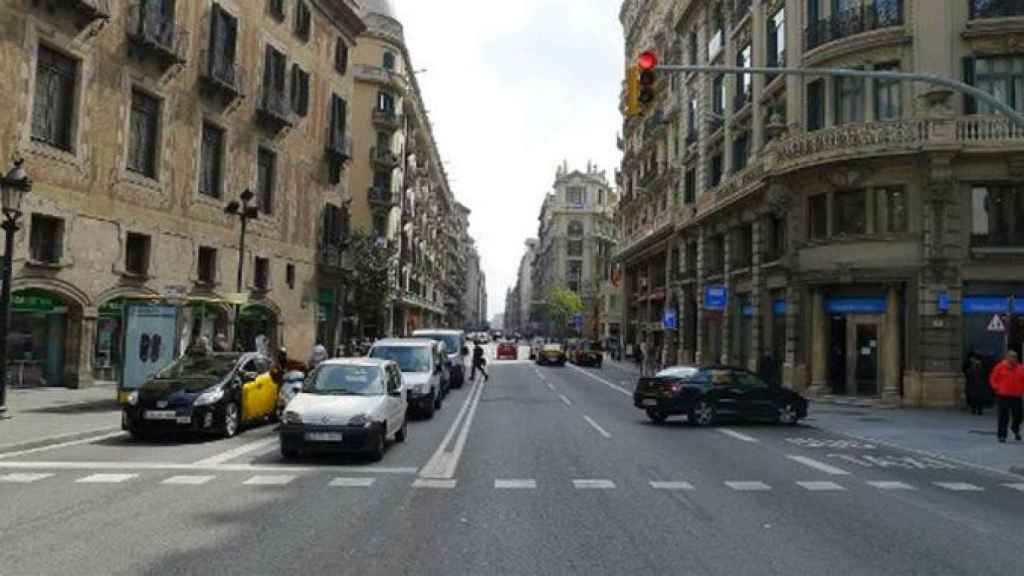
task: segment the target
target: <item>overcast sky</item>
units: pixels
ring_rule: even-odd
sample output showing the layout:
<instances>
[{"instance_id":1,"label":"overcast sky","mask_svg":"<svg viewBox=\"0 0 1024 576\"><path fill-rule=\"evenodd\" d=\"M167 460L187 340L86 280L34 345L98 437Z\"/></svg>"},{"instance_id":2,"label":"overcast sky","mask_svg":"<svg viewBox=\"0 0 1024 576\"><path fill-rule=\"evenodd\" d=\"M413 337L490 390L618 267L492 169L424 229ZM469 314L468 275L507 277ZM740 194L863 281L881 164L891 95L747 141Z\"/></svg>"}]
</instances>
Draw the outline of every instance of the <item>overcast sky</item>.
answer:
<instances>
[{"instance_id":1,"label":"overcast sky","mask_svg":"<svg viewBox=\"0 0 1024 576\"><path fill-rule=\"evenodd\" d=\"M589 159L606 171L611 181L620 157L614 141L621 126L618 103L623 61L622 30L617 18L621 0L393 0L415 68L427 70L418 75L423 95L456 197L472 210L470 231L480 252L488 286L488 318L503 310L506 289L514 286L525 239L536 236L538 211L544 196L551 189L556 169L565 158L572 168L584 169Z\"/></svg>"}]
</instances>

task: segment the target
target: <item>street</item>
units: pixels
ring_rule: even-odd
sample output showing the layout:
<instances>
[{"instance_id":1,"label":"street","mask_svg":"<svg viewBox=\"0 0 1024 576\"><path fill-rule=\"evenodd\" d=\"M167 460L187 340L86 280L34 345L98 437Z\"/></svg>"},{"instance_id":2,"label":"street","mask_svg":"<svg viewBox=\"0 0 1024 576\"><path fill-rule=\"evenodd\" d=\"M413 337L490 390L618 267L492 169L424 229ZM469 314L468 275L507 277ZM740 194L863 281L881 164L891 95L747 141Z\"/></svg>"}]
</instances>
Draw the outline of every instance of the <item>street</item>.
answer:
<instances>
[{"instance_id":1,"label":"street","mask_svg":"<svg viewBox=\"0 0 1024 576\"><path fill-rule=\"evenodd\" d=\"M3 574L234 573L454 574L811 573L872 574L990 574L1011 566L1024 539L1024 479L852 439L817 429L813 419L797 427L730 424L699 430L676 418L658 427L631 405L632 377L619 369L543 368L520 360L490 363L491 379L453 391L434 420L411 422L407 443L390 445L383 462L318 457L282 462L273 425L248 430L232 440L179 439L134 443L123 433L0 454L0 570Z\"/></svg>"}]
</instances>

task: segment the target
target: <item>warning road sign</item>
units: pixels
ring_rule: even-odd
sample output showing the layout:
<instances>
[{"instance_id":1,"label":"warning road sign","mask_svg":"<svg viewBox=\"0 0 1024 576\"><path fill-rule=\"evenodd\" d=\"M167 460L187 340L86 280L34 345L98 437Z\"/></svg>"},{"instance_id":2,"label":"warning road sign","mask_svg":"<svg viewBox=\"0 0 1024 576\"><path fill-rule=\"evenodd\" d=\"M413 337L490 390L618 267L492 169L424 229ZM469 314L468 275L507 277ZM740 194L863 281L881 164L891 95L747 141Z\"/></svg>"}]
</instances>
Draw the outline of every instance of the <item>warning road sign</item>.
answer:
<instances>
[{"instance_id":1,"label":"warning road sign","mask_svg":"<svg viewBox=\"0 0 1024 576\"><path fill-rule=\"evenodd\" d=\"M996 314L992 318L988 325L987 330L991 332L1005 332L1006 328L1004 323L1000 315Z\"/></svg>"}]
</instances>

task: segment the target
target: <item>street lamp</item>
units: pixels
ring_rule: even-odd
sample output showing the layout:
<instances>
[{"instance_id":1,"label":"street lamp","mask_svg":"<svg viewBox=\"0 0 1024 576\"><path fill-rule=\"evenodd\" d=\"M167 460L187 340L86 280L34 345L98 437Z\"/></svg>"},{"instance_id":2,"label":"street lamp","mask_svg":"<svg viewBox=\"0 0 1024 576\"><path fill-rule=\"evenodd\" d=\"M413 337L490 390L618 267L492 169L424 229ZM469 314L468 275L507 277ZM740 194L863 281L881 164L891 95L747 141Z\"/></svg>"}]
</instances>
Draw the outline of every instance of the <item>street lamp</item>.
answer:
<instances>
[{"instance_id":1,"label":"street lamp","mask_svg":"<svg viewBox=\"0 0 1024 576\"><path fill-rule=\"evenodd\" d=\"M243 281L245 242L248 220L258 219L259 205L250 204L254 196L253 192L247 188L240 195L239 200L232 200L224 208L225 213L239 218L241 222L239 246L239 255L236 280L236 293L241 295ZM241 304L235 304L235 332L234 336L236 350L239 346L238 337Z\"/></svg>"},{"instance_id":2,"label":"street lamp","mask_svg":"<svg viewBox=\"0 0 1024 576\"><path fill-rule=\"evenodd\" d=\"M5 219L0 226L5 232L5 249L2 265L2 290L0 290L0 368L3 372L0 381L0 419L10 418L6 403L7 371L7 349L10 300L14 239L14 234L19 228L17 222L22 214L21 206L25 194L31 191L32 183L22 167L24 160L19 158L5 176L0 177L0 204Z\"/></svg>"}]
</instances>

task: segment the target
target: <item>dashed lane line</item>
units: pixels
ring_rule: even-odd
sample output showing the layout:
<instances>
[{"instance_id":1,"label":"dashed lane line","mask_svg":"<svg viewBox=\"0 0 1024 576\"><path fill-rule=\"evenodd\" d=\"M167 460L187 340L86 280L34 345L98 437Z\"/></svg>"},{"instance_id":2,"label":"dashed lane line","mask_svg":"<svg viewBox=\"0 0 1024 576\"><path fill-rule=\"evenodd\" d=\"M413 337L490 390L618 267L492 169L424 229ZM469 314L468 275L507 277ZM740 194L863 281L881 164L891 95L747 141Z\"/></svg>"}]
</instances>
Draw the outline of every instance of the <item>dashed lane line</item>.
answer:
<instances>
[{"instance_id":1,"label":"dashed lane line","mask_svg":"<svg viewBox=\"0 0 1024 576\"><path fill-rule=\"evenodd\" d=\"M1019 491L1024 492L1024 483L1007 483L1009 484L1004 484L1005 487L1015 490Z\"/></svg>"},{"instance_id":2,"label":"dashed lane line","mask_svg":"<svg viewBox=\"0 0 1024 576\"><path fill-rule=\"evenodd\" d=\"M984 491L984 488L973 484L961 482L935 482L934 484L939 487L952 491L961 492L979 492Z\"/></svg>"},{"instance_id":3,"label":"dashed lane line","mask_svg":"<svg viewBox=\"0 0 1024 576\"><path fill-rule=\"evenodd\" d=\"M36 453L97 442L108 439L117 437L124 436L126 432L120 431L83 438L75 440L28 449L4 453L0 453L0 459L9 459Z\"/></svg>"},{"instance_id":4,"label":"dashed lane line","mask_svg":"<svg viewBox=\"0 0 1024 576\"><path fill-rule=\"evenodd\" d=\"M563 394L559 394L560 399L567 407L572 405L572 402Z\"/></svg>"},{"instance_id":5,"label":"dashed lane line","mask_svg":"<svg viewBox=\"0 0 1024 576\"><path fill-rule=\"evenodd\" d=\"M215 476L209 475L181 475L177 476L173 476L162 481L161 484L171 485L196 486L203 485L215 479Z\"/></svg>"},{"instance_id":6,"label":"dashed lane line","mask_svg":"<svg viewBox=\"0 0 1024 576\"><path fill-rule=\"evenodd\" d=\"M742 441L750 443L757 443L760 441L758 439L748 435L726 428L719 428L718 431L723 434Z\"/></svg>"},{"instance_id":7,"label":"dashed lane line","mask_svg":"<svg viewBox=\"0 0 1024 576\"><path fill-rule=\"evenodd\" d=\"M595 430L605 438L611 438L611 435L595 421L590 417L584 413L583 417Z\"/></svg>"},{"instance_id":8,"label":"dashed lane line","mask_svg":"<svg viewBox=\"0 0 1024 576\"><path fill-rule=\"evenodd\" d=\"M98 473L77 479L75 483L97 484L102 483L122 483L139 477L139 474L116 474Z\"/></svg>"},{"instance_id":9,"label":"dashed lane line","mask_svg":"<svg viewBox=\"0 0 1024 576\"><path fill-rule=\"evenodd\" d=\"M881 490L894 491L899 490L908 491L915 490L915 488L909 484L903 482L893 481L868 481L867 484Z\"/></svg>"},{"instance_id":10,"label":"dashed lane line","mask_svg":"<svg viewBox=\"0 0 1024 576\"><path fill-rule=\"evenodd\" d=\"M695 489L691 483L684 481L651 481L650 484L651 488L658 490L665 490L674 491L685 490L687 491Z\"/></svg>"},{"instance_id":11,"label":"dashed lane line","mask_svg":"<svg viewBox=\"0 0 1024 576\"><path fill-rule=\"evenodd\" d=\"M300 472L341 471L357 473L378 474L415 475L419 468L407 467L348 466L327 464L312 466L232 464L202 465L179 463L141 462L61 461L20 461L16 462L0 461L0 469L21 470L127 470L134 471L245 472L287 472L296 473Z\"/></svg>"},{"instance_id":12,"label":"dashed lane line","mask_svg":"<svg viewBox=\"0 0 1024 576\"><path fill-rule=\"evenodd\" d=\"M768 491L772 488L763 482L753 481L726 481L725 485L735 491Z\"/></svg>"},{"instance_id":13,"label":"dashed lane line","mask_svg":"<svg viewBox=\"0 0 1024 576\"><path fill-rule=\"evenodd\" d=\"M332 487L354 487L369 488L374 484L375 478L342 477L341 477L332 480L328 485Z\"/></svg>"},{"instance_id":14,"label":"dashed lane line","mask_svg":"<svg viewBox=\"0 0 1024 576\"><path fill-rule=\"evenodd\" d=\"M537 485L536 480L532 479L496 479L494 482L494 489L513 490L536 489Z\"/></svg>"},{"instance_id":15,"label":"dashed lane line","mask_svg":"<svg viewBox=\"0 0 1024 576\"><path fill-rule=\"evenodd\" d=\"M613 481L605 479L574 479L572 482L575 488L581 490L599 490L614 489L615 485Z\"/></svg>"},{"instance_id":16,"label":"dashed lane line","mask_svg":"<svg viewBox=\"0 0 1024 576\"><path fill-rule=\"evenodd\" d=\"M786 458L812 468L821 472L832 475L850 475L847 471L830 465L805 456L791 455L787 455Z\"/></svg>"},{"instance_id":17,"label":"dashed lane line","mask_svg":"<svg viewBox=\"0 0 1024 576\"><path fill-rule=\"evenodd\" d=\"M438 489L455 489L457 480L453 479L441 479L417 478L412 484L412 488Z\"/></svg>"},{"instance_id":18,"label":"dashed lane line","mask_svg":"<svg viewBox=\"0 0 1024 576\"><path fill-rule=\"evenodd\" d=\"M264 486L283 486L292 482L297 477L294 475L256 475L243 482L243 485Z\"/></svg>"},{"instance_id":19,"label":"dashed lane line","mask_svg":"<svg viewBox=\"0 0 1024 576\"><path fill-rule=\"evenodd\" d=\"M0 475L0 483L14 483L23 484L35 482L55 476L53 473L10 473L12 474Z\"/></svg>"},{"instance_id":20,"label":"dashed lane line","mask_svg":"<svg viewBox=\"0 0 1024 576\"><path fill-rule=\"evenodd\" d=\"M845 491L846 489L839 484L829 481L800 481L796 484L810 491L818 492L825 491Z\"/></svg>"}]
</instances>

